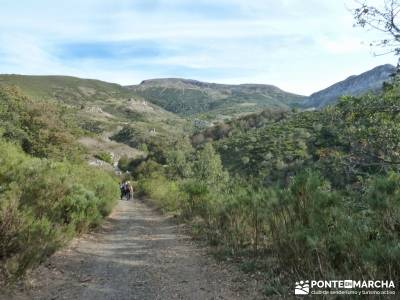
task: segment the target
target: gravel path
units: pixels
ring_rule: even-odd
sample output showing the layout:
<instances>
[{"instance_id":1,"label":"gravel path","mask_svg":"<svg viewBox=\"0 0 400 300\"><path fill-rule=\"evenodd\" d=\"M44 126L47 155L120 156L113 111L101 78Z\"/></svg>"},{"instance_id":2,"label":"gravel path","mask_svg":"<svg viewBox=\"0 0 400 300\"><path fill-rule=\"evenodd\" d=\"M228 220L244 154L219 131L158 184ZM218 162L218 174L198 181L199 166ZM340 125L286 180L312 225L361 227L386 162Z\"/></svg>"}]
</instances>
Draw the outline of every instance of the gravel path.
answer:
<instances>
[{"instance_id":1,"label":"gravel path","mask_svg":"<svg viewBox=\"0 0 400 300\"><path fill-rule=\"evenodd\" d=\"M136 201L120 201L112 214L99 231L74 240L70 247L55 254L46 263L30 274L29 287L11 296L0 295L0 299L83 299L87 300L162 299L260 299L257 289L257 283L239 272L232 266L219 264L207 254L205 249L197 245L170 220L166 217L159 214L156 210L141 202Z\"/></svg>"}]
</instances>

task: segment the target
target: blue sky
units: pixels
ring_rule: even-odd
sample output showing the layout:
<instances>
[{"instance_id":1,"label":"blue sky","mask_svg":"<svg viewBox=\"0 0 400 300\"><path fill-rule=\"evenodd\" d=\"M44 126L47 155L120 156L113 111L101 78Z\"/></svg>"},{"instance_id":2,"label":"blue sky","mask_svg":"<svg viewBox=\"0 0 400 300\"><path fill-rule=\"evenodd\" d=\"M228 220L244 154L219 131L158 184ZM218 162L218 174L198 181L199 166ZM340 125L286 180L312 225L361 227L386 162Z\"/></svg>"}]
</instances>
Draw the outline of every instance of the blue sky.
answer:
<instances>
[{"instance_id":1,"label":"blue sky","mask_svg":"<svg viewBox=\"0 0 400 300\"><path fill-rule=\"evenodd\" d=\"M354 74L360 73L380 64L397 62L393 56L374 56L368 42L380 38L376 33L354 28L351 14L348 9L354 6L354 0L143 0L77 0L61 1L39 0L0 0L0 73L37 74L57 74L99 79L122 84L135 84L145 79L164 77L182 77L222 83L259 83L274 84L285 90L302 94L309 94Z\"/></svg>"}]
</instances>

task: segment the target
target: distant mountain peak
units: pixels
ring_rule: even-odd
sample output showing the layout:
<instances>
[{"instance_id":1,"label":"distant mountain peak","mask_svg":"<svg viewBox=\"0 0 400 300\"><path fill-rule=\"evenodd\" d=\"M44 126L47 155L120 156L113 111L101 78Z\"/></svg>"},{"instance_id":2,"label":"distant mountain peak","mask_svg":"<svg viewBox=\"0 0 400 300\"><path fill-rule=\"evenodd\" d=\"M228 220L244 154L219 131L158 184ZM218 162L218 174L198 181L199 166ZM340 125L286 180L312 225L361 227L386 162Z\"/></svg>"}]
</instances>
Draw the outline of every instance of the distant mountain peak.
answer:
<instances>
[{"instance_id":1,"label":"distant mountain peak","mask_svg":"<svg viewBox=\"0 0 400 300\"><path fill-rule=\"evenodd\" d=\"M370 91L376 91L381 89L384 82L390 80L391 76L396 72L396 67L389 64L384 64L358 75L353 75L344 80L334 84L325 89L312 94L305 102L306 107L322 107L337 102L341 96L355 96L364 94Z\"/></svg>"}]
</instances>

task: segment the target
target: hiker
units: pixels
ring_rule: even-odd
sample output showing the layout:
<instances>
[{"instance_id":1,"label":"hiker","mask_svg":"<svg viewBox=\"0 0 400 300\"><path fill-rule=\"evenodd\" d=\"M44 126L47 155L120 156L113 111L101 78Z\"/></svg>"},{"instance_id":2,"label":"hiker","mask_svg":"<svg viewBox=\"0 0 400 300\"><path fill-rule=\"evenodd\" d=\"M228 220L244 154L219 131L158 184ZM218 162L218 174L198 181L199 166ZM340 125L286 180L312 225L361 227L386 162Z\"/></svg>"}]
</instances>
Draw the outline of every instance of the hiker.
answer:
<instances>
[{"instance_id":1,"label":"hiker","mask_svg":"<svg viewBox=\"0 0 400 300\"><path fill-rule=\"evenodd\" d=\"M132 184L128 181L126 184L127 190L127 200L132 200L133 198L133 188Z\"/></svg>"},{"instance_id":2,"label":"hiker","mask_svg":"<svg viewBox=\"0 0 400 300\"><path fill-rule=\"evenodd\" d=\"M125 182L121 182L120 187L120 199L122 200L126 195L126 184Z\"/></svg>"},{"instance_id":3,"label":"hiker","mask_svg":"<svg viewBox=\"0 0 400 300\"><path fill-rule=\"evenodd\" d=\"M130 198L130 192L128 184L128 181L125 181L124 186L124 195L126 200L129 200Z\"/></svg>"}]
</instances>

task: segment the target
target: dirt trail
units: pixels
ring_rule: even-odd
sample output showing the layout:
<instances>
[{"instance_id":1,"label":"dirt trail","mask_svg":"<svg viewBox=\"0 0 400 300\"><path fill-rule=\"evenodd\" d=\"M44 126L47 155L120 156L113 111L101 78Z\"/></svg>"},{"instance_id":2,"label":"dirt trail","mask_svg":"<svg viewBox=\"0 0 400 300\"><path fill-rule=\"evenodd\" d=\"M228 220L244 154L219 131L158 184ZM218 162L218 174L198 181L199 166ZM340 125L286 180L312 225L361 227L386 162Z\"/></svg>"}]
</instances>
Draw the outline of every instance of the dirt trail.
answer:
<instances>
[{"instance_id":1,"label":"dirt trail","mask_svg":"<svg viewBox=\"0 0 400 300\"><path fill-rule=\"evenodd\" d=\"M193 243L189 237L183 234L173 222L145 204L136 200L134 201L120 201L115 210L98 232L86 235L73 241L70 247L57 253L44 265L31 274L31 286L11 297L7 295L6 299L82 299L86 300L139 299L260 299L256 287L257 283L240 274L234 267L219 264L207 254L205 249Z\"/></svg>"}]
</instances>

